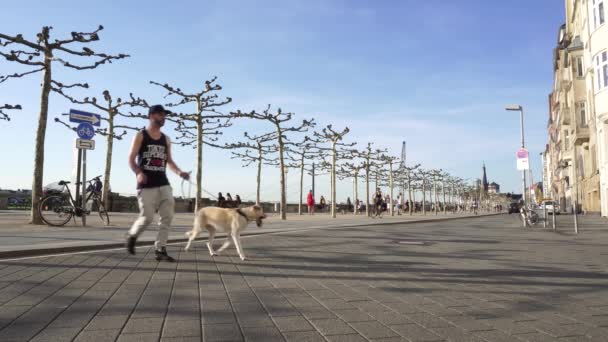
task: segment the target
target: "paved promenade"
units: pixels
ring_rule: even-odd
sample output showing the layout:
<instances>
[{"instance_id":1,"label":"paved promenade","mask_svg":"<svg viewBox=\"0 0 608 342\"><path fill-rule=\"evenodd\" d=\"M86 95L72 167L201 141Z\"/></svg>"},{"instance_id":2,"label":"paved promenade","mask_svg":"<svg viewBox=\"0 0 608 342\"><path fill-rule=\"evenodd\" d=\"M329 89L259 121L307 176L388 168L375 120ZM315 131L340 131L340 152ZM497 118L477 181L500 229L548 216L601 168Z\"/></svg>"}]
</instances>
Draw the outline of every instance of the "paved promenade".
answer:
<instances>
[{"instance_id":1,"label":"paved promenade","mask_svg":"<svg viewBox=\"0 0 608 342\"><path fill-rule=\"evenodd\" d=\"M0 257L10 257L17 252L32 253L36 250L43 251L59 251L78 248L86 249L98 246L115 247L123 244L125 234L138 215L130 213L111 213L111 226L103 226L99 217L91 216L87 218L87 227L82 227L80 219L63 227L34 226L27 224L29 217L25 211L0 211ZM338 215L337 219L332 219L328 214L304 215L289 214L287 222L280 220L276 215L270 214L269 219L265 220L264 227L260 229L251 223L245 234L273 232L296 229L297 230L315 228L372 224L378 220L383 223L409 222L419 220L431 220L458 217L464 217L471 214L455 215L451 214L443 215L428 214L427 216L420 215L384 216L380 219L371 219L364 216L346 215ZM169 239L176 240L183 240L185 232L192 228L193 214L180 213L175 216ZM157 232L156 224L152 224L148 230L141 236L140 241L150 243L155 239Z\"/></svg>"},{"instance_id":2,"label":"paved promenade","mask_svg":"<svg viewBox=\"0 0 608 342\"><path fill-rule=\"evenodd\" d=\"M200 241L193 253L182 252L183 244L171 246L169 251L180 259L175 263L156 263L149 247L139 248L136 257L127 256L121 251L106 251L8 261L0 261L0 341L341 341L472 341L476 342L527 341L607 341L608 330L608 230L600 224L576 236L566 232L556 233L543 229L523 230L513 215L415 224L377 225L324 229L297 230L244 237L244 248L250 260L242 262L231 248L222 256L211 258Z\"/></svg>"}]
</instances>

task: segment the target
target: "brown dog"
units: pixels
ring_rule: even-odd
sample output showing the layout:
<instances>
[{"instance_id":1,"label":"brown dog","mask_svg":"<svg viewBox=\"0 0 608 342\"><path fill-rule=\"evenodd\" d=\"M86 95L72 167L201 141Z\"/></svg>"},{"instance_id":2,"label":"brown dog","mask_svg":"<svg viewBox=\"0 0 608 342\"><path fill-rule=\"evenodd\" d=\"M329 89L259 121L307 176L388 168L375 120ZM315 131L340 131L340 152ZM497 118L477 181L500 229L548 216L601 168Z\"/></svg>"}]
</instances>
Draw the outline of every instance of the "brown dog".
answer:
<instances>
[{"instance_id":1,"label":"brown dog","mask_svg":"<svg viewBox=\"0 0 608 342\"><path fill-rule=\"evenodd\" d=\"M189 250L194 239L206 228L209 233L209 240L207 244L209 251L212 256L216 255L231 245L231 238L234 243L240 258L245 261L245 256L241 245L240 238L241 232L245 230L249 222L255 221L258 227L261 227L266 216L260 206L255 205L250 207L239 209L211 207L206 207L199 210L196 214L192 231L185 233L189 240L184 250ZM222 246L216 252L213 248L213 242L216 230L221 230L227 234L226 239Z\"/></svg>"}]
</instances>

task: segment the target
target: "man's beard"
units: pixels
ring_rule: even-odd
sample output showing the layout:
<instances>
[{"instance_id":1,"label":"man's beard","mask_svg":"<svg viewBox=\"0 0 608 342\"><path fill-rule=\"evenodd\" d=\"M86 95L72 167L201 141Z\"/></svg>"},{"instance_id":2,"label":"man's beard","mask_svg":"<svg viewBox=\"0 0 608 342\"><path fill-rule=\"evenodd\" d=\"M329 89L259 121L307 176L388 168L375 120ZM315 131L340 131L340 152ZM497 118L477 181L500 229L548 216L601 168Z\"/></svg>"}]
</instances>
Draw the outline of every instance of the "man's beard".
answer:
<instances>
[{"instance_id":1,"label":"man's beard","mask_svg":"<svg viewBox=\"0 0 608 342\"><path fill-rule=\"evenodd\" d=\"M157 125L158 127L162 127L164 126L165 120L163 119L156 119L154 120L153 120L156 126Z\"/></svg>"}]
</instances>

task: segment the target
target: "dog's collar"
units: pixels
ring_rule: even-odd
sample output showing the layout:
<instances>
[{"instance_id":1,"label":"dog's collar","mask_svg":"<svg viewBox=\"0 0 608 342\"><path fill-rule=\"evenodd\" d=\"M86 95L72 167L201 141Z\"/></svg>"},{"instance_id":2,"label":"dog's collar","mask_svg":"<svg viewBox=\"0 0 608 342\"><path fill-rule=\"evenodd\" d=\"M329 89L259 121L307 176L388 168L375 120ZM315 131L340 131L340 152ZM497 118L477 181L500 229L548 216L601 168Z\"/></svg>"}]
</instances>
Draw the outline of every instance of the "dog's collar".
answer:
<instances>
[{"instance_id":1,"label":"dog's collar","mask_svg":"<svg viewBox=\"0 0 608 342\"><path fill-rule=\"evenodd\" d=\"M236 209L236 212L243 217L248 221L249 221L249 217L244 213L242 212L240 208Z\"/></svg>"}]
</instances>

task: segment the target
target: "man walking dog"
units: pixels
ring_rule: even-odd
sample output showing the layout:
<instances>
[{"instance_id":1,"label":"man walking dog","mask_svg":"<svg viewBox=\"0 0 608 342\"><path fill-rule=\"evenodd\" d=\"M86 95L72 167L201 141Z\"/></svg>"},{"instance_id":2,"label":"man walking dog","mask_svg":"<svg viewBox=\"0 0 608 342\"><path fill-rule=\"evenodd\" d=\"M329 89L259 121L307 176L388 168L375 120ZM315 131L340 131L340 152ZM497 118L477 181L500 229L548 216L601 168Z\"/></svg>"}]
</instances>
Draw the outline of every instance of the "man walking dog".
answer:
<instances>
[{"instance_id":1,"label":"man walking dog","mask_svg":"<svg viewBox=\"0 0 608 342\"><path fill-rule=\"evenodd\" d=\"M166 245L168 239L169 229L174 213L174 200L171 187L166 174L167 167L184 179L189 179L189 173L183 172L175 163L172 158L170 139L160 131L164 124L166 115L172 113L164 109L162 105L154 105L149 108L148 116L149 120L148 127L139 132L134 138L129 155L129 166L136 175L137 181L137 195L140 212L138 218L134 223L127 235L126 247L128 252L134 256L136 241L139 235L149 226L157 211L160 217L158 234L155 244L155 256L158 261L162 260L172 262L176 260L167 254Z\"/></svg>"}]
</instances>

